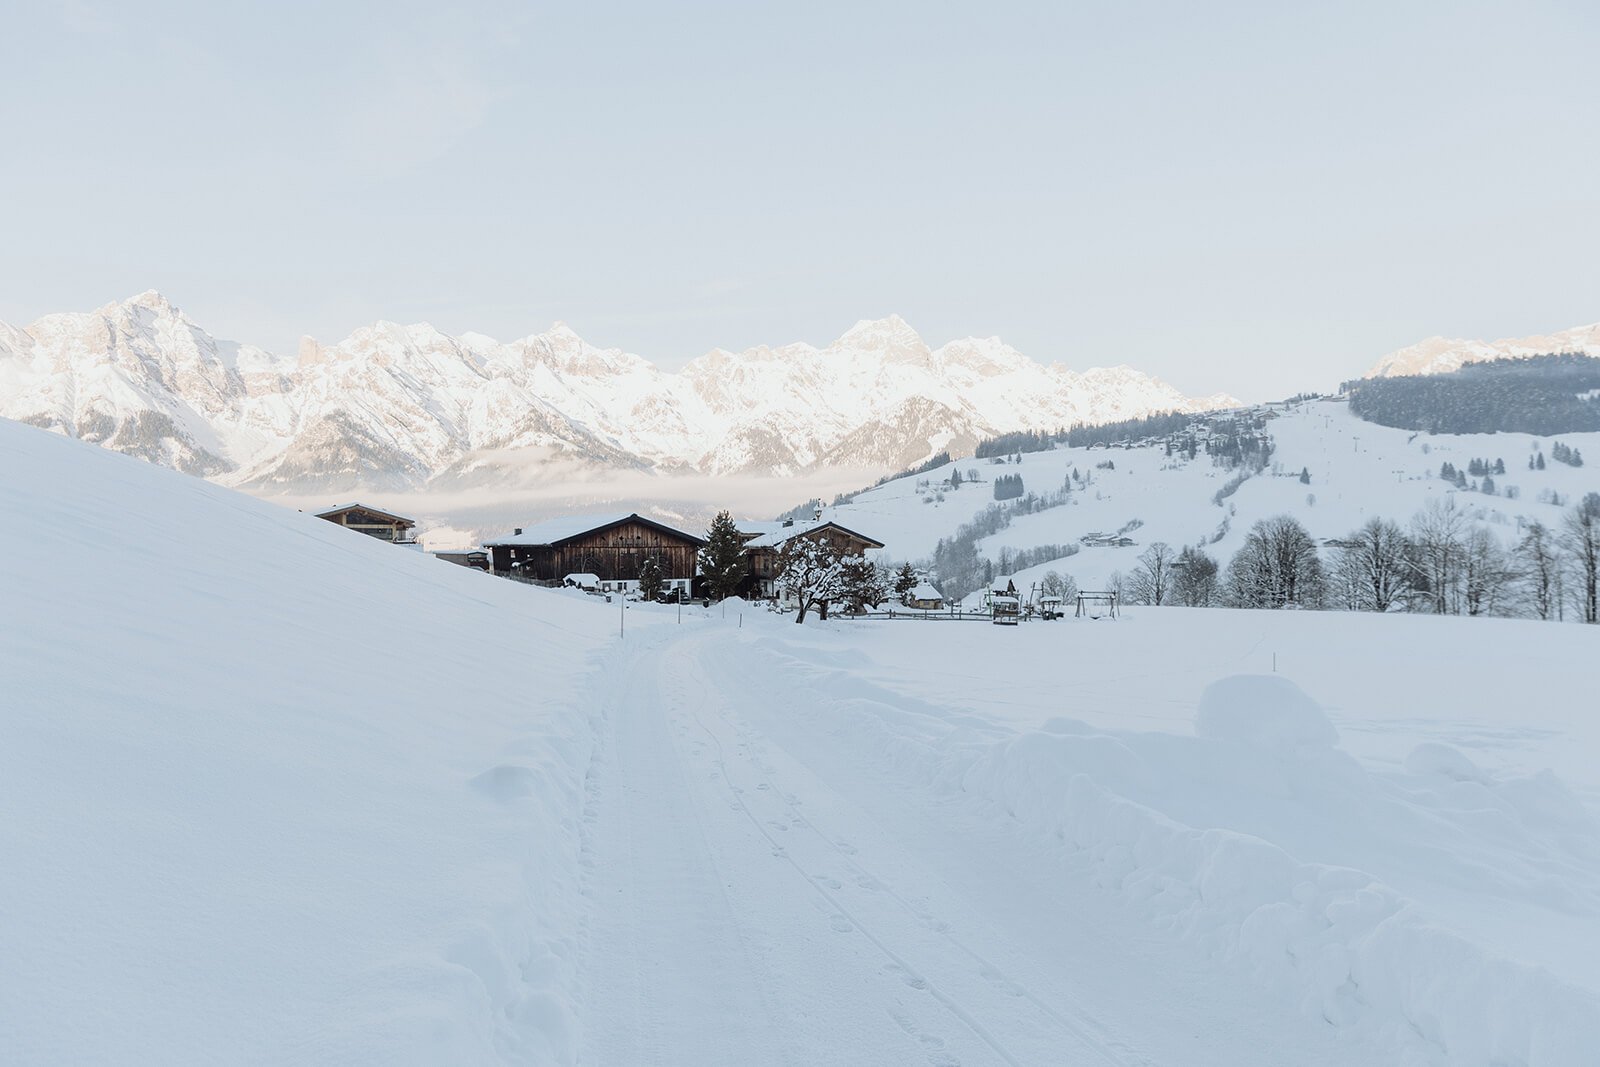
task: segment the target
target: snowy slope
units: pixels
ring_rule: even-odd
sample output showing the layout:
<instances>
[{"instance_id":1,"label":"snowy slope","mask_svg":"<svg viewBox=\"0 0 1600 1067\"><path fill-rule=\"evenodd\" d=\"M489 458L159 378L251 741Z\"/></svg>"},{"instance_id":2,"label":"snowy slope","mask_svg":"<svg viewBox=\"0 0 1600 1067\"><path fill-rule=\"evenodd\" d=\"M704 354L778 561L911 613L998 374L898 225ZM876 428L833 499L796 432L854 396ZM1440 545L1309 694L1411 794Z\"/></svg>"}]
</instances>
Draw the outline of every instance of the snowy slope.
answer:
<instances>
[{"instance_id":1,"label":"snowy slope","mask_svg":"<svg viewBox=\"0 0 1600 1067\"><path fill-rule=\"evenodd\" d=\"M934 486L948 477L948 468L890 482L827 511L826 516L885 542L894 559L919 559L993 502L991 481L1001 474L1020 474L1027 492L1059 490L1075 468L1093 481L1071 495L1067 505L1016 518L1009 527L981 542L980 552L997 562L1002 551L1075 543L1088 533L1113 533L1135 523L1132 548L1086 548L1052 567L1073 575L1082 588L1098 587L1112 571L1130 571L1147 544L1161 540L1175 547L1202 542L1223 563L1239 548L1254 521L1284 512L1294 515L1319 539L1342 537L1374 515L1405 523L1430 500L1453 496L1472 518L1509 543L1534 519L1554 528L1567 508L1540 500L1541 493L1554 492L1570 507L1587 492L1600 491L1600 466L1574 468L1550 461L1541 472L1526 469L1536 443L1548 457L1551 440L1517 434L1427 435L1373 425L1351 416L1344 403L1324 401L1289 407L1268 424L1276 445L1271 468L1247 480L1219 505L1212 500L1232 476L1201 452L1192 463L1159 447L1066 449L1023 454L1020 464L991 465L987 460L959 460L953 465L963 471L976 470L981 481L934 499ZM1456 489L1436 476L1445 461L1464 469L1472 458L1505 459L1507 474L1498 478L1495 496ZM1559 438L1587 455L1600 455L1600 434L1571 434ZM1041 566L1026 573L1030 583L1051 566ZM1310 484L1298 480L1301 470L1309 472Z\"/></svg>"},{"instance_id":2,"label":"snowy slope","mask_svg":"<svg viewBox=\"0 0 1600 1067\"><path fill-rule=\"evenodd\" d=\"M0 811L0 923L6 948L0 974L0 1058L16 1063L377 1063L570 1062L576 1022L570 997L579 899L577 813L593 742L581 662L615 620L585 604L533 602L525 590L113 453L0 419L0 679Z\"/></svg>"},{"instance_id":3,"label":"snowy slope","mask_svg":"<svg viewBox=\"0 0 1600 1067\"><path fill-rule=\"evenodd\" d=\"M735 601L710 611L604 603L458 569L227 490L44 432L0 420L0 679L0 856L0 1048L15 1062L506 1064L1036 1063L1581 1067L1599 1039L1600 735L1589 705L1589 629L1509 621L1133 608L1117 623L834 621L806 626Z\"/></svg>"},{"instance_id":4,"label":"snowy slope","mask_svg":"<svg viewBox=\"0 0 1600 1067\"><path fill-rule=\"evenodd\" d=\"M47 316L24 329L0 324L0 414L99 443L169 466L261 491L435 488L538 483L557 467L571 470L789 474L815 468L896 469L998 432L1127 417L1159 410L1199 410L1228 398L1187 398L1164 383L1126 367L1077 372L1036 363L994 338L955 341L933 350L899 317L860 323L824 349L798 344L735 353L716 350L671 375L636 355L590 345L564 324L507 344L475 333L452 338L424 324L375 323L330 346L306 338L295 359L279 360L258 349L217 341L158 293L148 292L90 313Z\"/></svg>"},{"instance_id":5,"label":"snowy slope","mask_svg":"<svg viewBox=\"0 0 1600 1067\"><path fill-rule=\"evenodd\" d=\"M1454 339L1435 336L1385 355L1366 373L1365 377L1379 377L1449 373L1469 363L1505 358L1522 358L1551 353L1579 353L1600 358L1600 322L1544 335L1493 341Z\"/></svg>"}]
</instances>

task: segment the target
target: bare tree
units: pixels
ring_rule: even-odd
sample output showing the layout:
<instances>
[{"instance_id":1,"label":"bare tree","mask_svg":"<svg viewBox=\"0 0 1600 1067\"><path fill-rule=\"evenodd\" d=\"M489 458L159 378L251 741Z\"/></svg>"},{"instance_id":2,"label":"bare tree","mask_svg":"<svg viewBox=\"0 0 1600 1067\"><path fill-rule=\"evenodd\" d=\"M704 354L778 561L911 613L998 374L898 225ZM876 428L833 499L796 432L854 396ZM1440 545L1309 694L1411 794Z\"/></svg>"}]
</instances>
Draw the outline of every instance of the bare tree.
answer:
<instances>
[{"instance_id":1,"label":"bare tree","mask_svg":"<svg viewBox=\"0 0 1600 1067\"><path fill-rule=\"evenodd\" d=\"M844 575L840 557L834 547L821 537L793 536L784 543L777 560L778 575L776 583L781 592L798 603L797 623L803 623L808 611L815 607L822 618L827 619L828 606L843 593Z\"/></svg>"},{"instance_id":2,"label":"bare tree","mask_svg":"<svg viewBox=\"0 0 1600 1067\"><path fill-rule=\"evenodd\" d=\"M1041 582L1041 591L1043 595L1060 597L1064 600L1076 599L1078 588L1074 578L1070 575L1051 570L1046 573Z\"/></svg>"},{"instance_id":3,"label":"bare tree","mask_svg":"<svg viewBox=\"0 0 1600 1067\"><path fill-rule=\"evenodd\" d=\"M1559 612L1561 557L1559 545L1551 531L1541 523L1533 522L1528 528L1516 550L1520 582L1528 610L1539 619L1548 620Z\"/></svg>"},{"instance_id":4,"label":"bare tree","mask_svg":"<svg viewBox=\"0 0 1600 1067\"><path fill-rule=\"evenodd\" d=\"M1577 508L1565 516L1563 523L1563 541L1570 560L1574 583L1574 597L1585 623L1594 624L1600 621L1600 493L1587 493Z\"/></svg>"},{"instance_id":5,"label":"bare tree","mask_svg":"<svg viewBox=\"0 0 1600 1067\"><path fill-rule=\"evenodd\" d=\"M1138 603L1160 606L1171 598L1174 575L1173 565L1177 556L1165 542L1153 542L1139 558L1139 566L1128 578L1128 591L1131 598Z\"/></svg>"},{"instance_id":6,"label":"bare tree","mask_svg":"<svg viewBox=\"0 0 1600 1067\"><path fill-rule=\"evenodd\" d=\"M1386 612L1410 592L1412 568L1409 541L1396 523L1374 517L1346 538L1337 558L1335 570L1343 601L1350 610Z\"/></svg>"},{"instance_id":7,"label":"bare tree","mask_svg":"<svg viewBox=\"0 0 1600 1067\"><path fill-rule=\"evenodd\" d=\"M840 561L842 599L852 613L857 613L876 608L889 598L891 586L891 575L876 563L868 560L862 555L843 557Z\"/></svg>"},{"instance_id":8,"label":"bare tree","mask_svg":"<svg viewBox=\"0 0 1600 1067\"><path fill-rule=\"evenodd\" d=\"M1236 606L1252 608L1280 608L1292 604L1304 607L1322 607L1324 591L1324 576L1315 542L1301 524L1291 516L1281 515L1255 523L1244 545L1229 564L1227 576L1228 600Z\"/></svg>"},{"instance_id":9,"label":"bare tree","mask_svg":"<svg viewBox=\"0 0 1600 1067\"><path fill-rule=\"evenodd\" d=\"M1464 535L1466 519L1452 494L1443 500L1434 499L1412 519L1411 536L1419 566L1418 584L1423 586L1435 614L1459 614L1461 606L1460 589Z\"/></svg>"},{"instance_id":10,"label":"bare tree","mask_svg":"<svg viewBox=\"0 0 1600 1067\"><path fill-rule=\"evenodd\" d=\"M1217 561L1200 549L1186 546L1173 563L1173 598L1183 606L1200 607L1210 606L1217 600L1218 574L1219 569Z\"/></svg>"},{"instance_id":11,"label":"bare tree","mask_svg":"<svg viewBox=\"0 0 1600 1067\"><path fill-rule=\"evenodd\" d=\"M1463 543L1462 562L1462 582L1466 612L1470 615L1497 614L1501 610L1510 578L1510 564L1507 555L1495 536L1482 527L1476 527L1468 533Z\"/></svg>"}]
</instances>

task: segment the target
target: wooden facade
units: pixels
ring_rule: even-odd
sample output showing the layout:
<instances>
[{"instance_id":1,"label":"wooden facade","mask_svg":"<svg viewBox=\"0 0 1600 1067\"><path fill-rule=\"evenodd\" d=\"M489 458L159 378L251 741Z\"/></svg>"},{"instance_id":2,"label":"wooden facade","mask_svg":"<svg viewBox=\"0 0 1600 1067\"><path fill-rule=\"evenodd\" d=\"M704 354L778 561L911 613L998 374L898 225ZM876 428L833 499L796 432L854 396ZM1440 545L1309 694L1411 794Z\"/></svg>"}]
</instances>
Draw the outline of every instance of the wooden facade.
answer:
<instances>
[{"instance_id":1,"label":"wooden facade","mask_svg":"<svg viewBox=\"0 0 1600 1067\"><path fill-rule=\"evenodd\" d=\"M483 546L489 552L492 572L538 581L559 582L569 574L584 573L596 575L602 583L626 585L636 582L646 559L656 558L664 580L684 587L694 576L703 539L635 514L586 528L541 533L539 527Z\"/></svg>"},{"instance_id":2,"label":"wooden facade","mask_svg":"<svg viewBox=\"0 0 1600 1067\"><path fill-rule=\"evenodd\" d=\"M363 534L394 543L415 544L412 531L416 525L413 520L386 512L376 508L360 504L348 504L317 513L317 517Z\"/></svg>"},{"instance_id":3,"label":"wooden facade","mask_svg":"<svg viewBox=\"0 0 1600 1067\"><path fill-rule=\"evenodd\" d=\"M831 521L780 528L777 532L746 539L747 568L746 595L769 598L777 596L776 582L779 572L779 559L784 543L797 537L823 541L828 544L841 556L860 556L870 549L882 549L884 544Z\"/></svg>"}]
</instances>

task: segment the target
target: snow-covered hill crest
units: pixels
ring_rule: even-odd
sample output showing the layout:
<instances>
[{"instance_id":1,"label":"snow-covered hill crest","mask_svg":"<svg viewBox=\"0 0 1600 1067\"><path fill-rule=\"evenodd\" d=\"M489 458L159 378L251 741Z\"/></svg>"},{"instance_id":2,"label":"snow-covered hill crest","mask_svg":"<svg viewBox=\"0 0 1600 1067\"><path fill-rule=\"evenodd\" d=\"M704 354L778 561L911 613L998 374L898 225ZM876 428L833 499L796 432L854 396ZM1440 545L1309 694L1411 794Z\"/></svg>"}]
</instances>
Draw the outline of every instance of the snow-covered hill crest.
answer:
<instances>
[{"instance_id":1,"label":"snow-covered hill crest","mask_svg":"<svg viewBox=\"0 0 1600 1067\"><path fill-rule=\"evenodd\" d=\"M1600 322L1543 335L1487 341L1432 337L1385 355L1374 364L1364 377L1387 377L1449 373L1467 364L1505 358L1523 358L1554 353L1579 353L1600 359Z\"/></svg>"},{"instance_id":2,"label":"snow-covered hill crest","mask_svg":"<svg viewBox=\"0 0 1600 1067\"><path fill-rule=\"evenodd\" d=\"M1192 397L1127 366L1078 372L1035 362L996 338L957 340L933 349L899 316L860 322L824 349L801 343L733 352L717 349L672 374L633 354L593 346L564 325L505 344L480 334L446 335L426 324L374 323L331 345L304 338L296 358L279 358L252 346L217 340L160 294L150 291L92 312L50 315L22 328L0 323L0 414L231 484L259 490L444 487L528 478L555 460L575 469L787 474L826 467L895 468L999 432L1131 417L1162 410L1200 410L1233 402L1228 396Z\"/></svg>"}]
</instances>

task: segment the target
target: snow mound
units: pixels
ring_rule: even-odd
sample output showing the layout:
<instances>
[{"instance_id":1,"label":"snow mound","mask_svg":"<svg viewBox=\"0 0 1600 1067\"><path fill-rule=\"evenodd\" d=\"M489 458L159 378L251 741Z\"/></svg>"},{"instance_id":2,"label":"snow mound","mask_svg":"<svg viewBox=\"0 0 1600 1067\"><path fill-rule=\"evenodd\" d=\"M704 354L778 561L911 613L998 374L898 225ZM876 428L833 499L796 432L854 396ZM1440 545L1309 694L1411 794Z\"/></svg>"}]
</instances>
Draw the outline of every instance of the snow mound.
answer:
<instances>
[{"instance_id":1,"label":"snow mound","mask_svg":"<svg viewBox=\"0 0 1600 1067\"><path fill-rule=\"evenodd\" d=\"M1196 734L1202 737L1264 747L1306 746L1329 747L1338 744L1338 732L1319 705L1290 680L1279 675L1236 675L1213 682L1203 691L1195 721Z\"/></svg>"},{"instance_id":2,"label":"snow mound","mask_svg":"<svg viewBox=\"0 0 1600 1067\"><path fill-rule=\"evenodd\" d=\"M1436 775L1462 782L1485 782L1486 774L1455 746L1437 742L1425 742L1416 746L1407 756L1404 763L1405 770L1411 774L1421 776Z\"/></svg>"}]
</instances>

